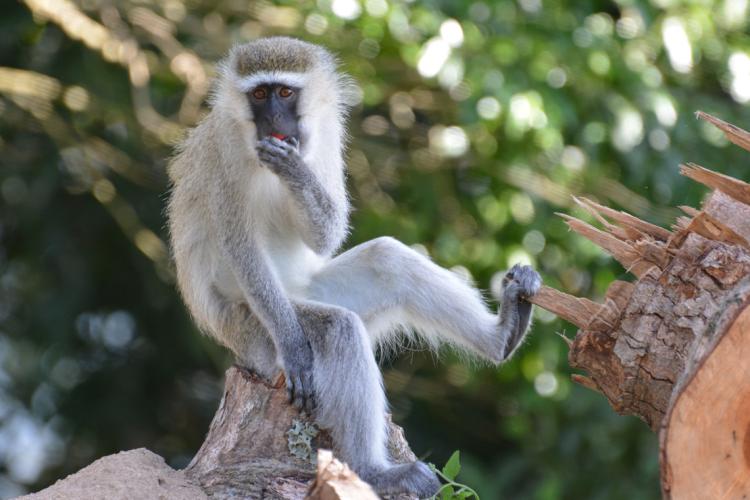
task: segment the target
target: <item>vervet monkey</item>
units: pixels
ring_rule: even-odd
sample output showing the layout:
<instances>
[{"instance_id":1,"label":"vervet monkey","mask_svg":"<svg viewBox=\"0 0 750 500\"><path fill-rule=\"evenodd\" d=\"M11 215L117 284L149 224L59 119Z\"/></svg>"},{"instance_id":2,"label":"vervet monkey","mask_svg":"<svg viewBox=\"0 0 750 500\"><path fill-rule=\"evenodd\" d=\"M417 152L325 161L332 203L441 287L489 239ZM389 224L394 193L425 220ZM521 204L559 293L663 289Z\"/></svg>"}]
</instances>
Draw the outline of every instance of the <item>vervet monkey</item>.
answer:
<instances>
[{"instance_id":1,"label":"vervet monkey","mask_svg":"<svg viewBox=\"0 0 750 500\"><path fill-rule=\"evenodd\" d=\"M291 38L274 37L236 46L222 63L212 100L212 110L180 146L168 170L173 185L168 209L171 240L180 290L198 326L234 352L240 364L270 379L281 369L285 374L290 402L314 416L319 425L330 430L339 456L381 494L409 492L426 498L439 490L438 477L422 462L393 464L386 448L386 397L373 349L404 331L416 331L434 348L445 342L497 364L507 360L523 339L529 325L532 305L523 299L536 293L542 280L531 267L514 266L505 277L499 315L489 311L479 292L462 278L392 238L381 237L334 256L346 236L349 205L346 192L343 151L346 136L344 125L353 84L337 70L335 59L323 48Z\"/></svg>"}]
</instances>

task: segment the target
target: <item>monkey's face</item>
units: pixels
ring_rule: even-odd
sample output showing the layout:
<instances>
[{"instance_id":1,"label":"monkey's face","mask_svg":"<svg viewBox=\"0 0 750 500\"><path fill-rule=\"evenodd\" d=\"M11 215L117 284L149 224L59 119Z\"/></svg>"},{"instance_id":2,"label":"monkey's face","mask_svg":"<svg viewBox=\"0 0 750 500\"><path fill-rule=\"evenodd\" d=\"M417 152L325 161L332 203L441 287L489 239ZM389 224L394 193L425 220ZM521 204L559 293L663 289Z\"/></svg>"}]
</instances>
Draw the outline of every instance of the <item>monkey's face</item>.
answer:
<instances>
[{"instance_id":1,"label":"monkey's face","mask_svg":"<svg viewBox=\"0 0 750 500\"><path fill-rule=\"evenodd\" d=\"M300 89L280 83L271 82L261 84L249 90L247 96L257 131L257 136L259 140L272 136L282 140L288 140L293 138L299 141L299 118L297 110Z\"/></svg>"}]
</instances>

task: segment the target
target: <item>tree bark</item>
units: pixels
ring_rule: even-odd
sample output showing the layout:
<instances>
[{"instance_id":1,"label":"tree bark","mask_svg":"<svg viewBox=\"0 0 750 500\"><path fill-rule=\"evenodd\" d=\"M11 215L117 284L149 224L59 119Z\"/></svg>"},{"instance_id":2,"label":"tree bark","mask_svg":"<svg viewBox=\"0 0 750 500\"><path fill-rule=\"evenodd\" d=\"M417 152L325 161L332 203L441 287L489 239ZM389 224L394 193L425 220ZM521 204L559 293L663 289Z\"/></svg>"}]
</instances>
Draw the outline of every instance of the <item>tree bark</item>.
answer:
<instances>
[{"instance_id":1,"label":"tree bark","mask_svg":"<svg viewBox=\"0 0 750 500\"><path fill-rule=\"evenodd\" d=\"M305 446L305 429L312 429L313 422L305 415L300 413L288 403L282 375L274 384L269 384L243 368L233 366L227 370L224 394L203 444L185 471L187 477L201 486L211 499L271 499L300 500L306 497L315 479L319 498L333 498L333 492L343 492L340 500L366 498L361 482L352 471L342 474L338 465L318 470L314 460L318 449L337 449L324 429L310 440L310 447ZM410 462L416 460L404 436L403 429L389 421L389 450L395 462ZM413 497L403 495L395 498L406 500ZM330 496L322 496L321 490ZM331 457L328 464L335 460Z\"/></svg>"},{"instance_id":2,"label":"tree bark","mask_svg":"<svg viewBox=\"0 0 750 500\"><path fill-rule=\"evenodd\" d=\"M224 395L201 448L185 470L177 471L168 466L161 457L145 449L132 450L104 457L42 491L23 497L29 500L100 500L104 498L116 500L194 500L221 499L328 500L374 500L378 498L370 486L324 448L336 448L325 430L312 437L312 422L288 404L282 375L274 384L269 384L246 370L235 366L227 369ZM416 459L404 437L403 429L389 421L389 450L395 462L410 462ZM389 496L393 500L416 500L411 495Z\"/></svg>"},{"instance_id":3,"label":"tree bark","mask_svg":"<svg viewBox=\"0 0 750 500\"><path fill-rule=\"evenodd\" d=\"M608 289L603 304L573 297L546 287L531 301L578 325L580 329L569 345L570 366L586 371L589 376L573 375L573 380L604 395L617 413L638 416L660 435L661 450L662 490L665 498L750 498L750 334L750 221L750 184L691 164L680 167L683 174L713 189L699 210L685 206L671 232L586 199L575 200L603 226L602 231L576 218L563 215L570 228L602 247L638 278L634 283L614 281ZM720 128L733 143L750 150L750 133L711 116L699 112L698 116Z\"/></svg>"}]
</instances>

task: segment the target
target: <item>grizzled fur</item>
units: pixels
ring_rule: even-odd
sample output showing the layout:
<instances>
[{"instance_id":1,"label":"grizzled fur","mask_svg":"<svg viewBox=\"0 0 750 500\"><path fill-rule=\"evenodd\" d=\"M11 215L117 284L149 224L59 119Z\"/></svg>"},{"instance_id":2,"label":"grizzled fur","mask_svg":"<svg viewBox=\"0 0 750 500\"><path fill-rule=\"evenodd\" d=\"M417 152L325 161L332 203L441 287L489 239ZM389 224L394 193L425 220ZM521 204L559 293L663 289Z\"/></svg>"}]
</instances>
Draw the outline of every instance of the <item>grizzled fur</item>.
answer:
<instances>
[{"instance_id":1,"label":"grizzled fur","mask_svg":"<svg viewBox=\"0 0 750 500\"><path fill-rule=\"evenodd\" d=\"M234 68L238 76L244 76L259 72L286 71L302 73L307 71L316 64L324 64L328 65L332 63L330 54L322 48L292 38L282 37L273 37L261 39L242 45L236 46L233 50L230 57L234 62Z\"/></svg>"},{"instance_id":2,"label":"grizzled fur","mask_svg":"<svg viewBox=\"0 0 750 500\"><path fill-rule=\"evenodd\" d=\"M499 316L488 309L477 290L460 277L392 238L381 237L335 255L347 233L349 206L345 186L343 153L346 106L352 91L351 81L337 71L334 59L324 49L290 38L268 38L234 48L221 65L209 115L192 131L181 145L168 170L173 184L168 208L170 232L180 291L194 319L201 329L232 350L241 364L270 379L281 369L285 371L290 401L331 431L339 456L381 493L410 492L427 498L440 487L436 475L423 463L393 464L386 449L386 400L373 350L378 346L395 345L399 334L416 332L434 349L445 342L496 364L505 361L522 342L530 323L531 305L523 299L536 293L541 283L538 274L529 267L514 266L505 277ZM258 138L246 94L259 84L279 84L298 88L299 141L282 141L272 137Z\"/></svg>"}]
</instances>

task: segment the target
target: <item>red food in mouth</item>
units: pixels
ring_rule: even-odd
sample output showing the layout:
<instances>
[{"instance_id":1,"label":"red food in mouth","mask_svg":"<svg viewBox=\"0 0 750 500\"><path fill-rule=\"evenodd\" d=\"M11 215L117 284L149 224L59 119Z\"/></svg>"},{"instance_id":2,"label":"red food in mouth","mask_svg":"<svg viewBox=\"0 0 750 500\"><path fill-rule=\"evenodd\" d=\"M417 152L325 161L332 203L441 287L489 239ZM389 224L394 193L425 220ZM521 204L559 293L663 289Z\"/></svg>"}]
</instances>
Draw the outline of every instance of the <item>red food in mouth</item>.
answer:
<instances>
[{"instance_id":1,"label":"red food in mouth","mask_svg":"<svg viewBox=\"0 0 750 500\"><path fill-rule=\"evenodd\" d=\"M275 133L270 133L271 136L283 141L284 140L288 137L287 136L283 134Z\"/></svg>"}]
</instances>

